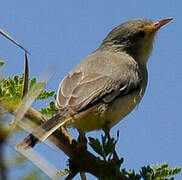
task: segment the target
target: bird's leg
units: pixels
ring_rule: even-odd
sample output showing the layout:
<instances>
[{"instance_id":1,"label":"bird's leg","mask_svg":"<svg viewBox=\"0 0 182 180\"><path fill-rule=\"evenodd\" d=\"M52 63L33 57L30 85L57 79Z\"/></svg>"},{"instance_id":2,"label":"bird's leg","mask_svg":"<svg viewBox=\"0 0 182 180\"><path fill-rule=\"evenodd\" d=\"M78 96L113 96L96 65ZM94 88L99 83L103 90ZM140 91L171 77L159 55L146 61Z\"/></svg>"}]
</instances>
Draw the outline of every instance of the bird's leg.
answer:
<instances>
[{"instance_id":1,"label":"bird's leg","mask_svg":"<svg viewBox=\"0 0 182 180\"><path fill-rule=\"evenodd\" d=\"M86 175L84 172L80 172L80 174L81 180L87 180Z\"/></svg>"},{"instance_id":2,"label":"bird's leg","mask_svg":"<svg viewBox=\"0 0 182 180\"><path fill-rule=\"evenodd\" d=\"M78 138L78 142L79 142L77 146L77 148L85 150L87 149L87 140L85 136L85 133L82 131L78 129L77 129L79 134ZM82 180L87 180L86 175L84 172L80 172L80 176Z\"/></svg>"},{"instance_id":3,"label":"bird's leg","mask_svg":"<svg viewBox=\"0 0 182 180\"><path fill-rule=\"evenodd\" d=\"M105 135L107 136L108 140L110 140L111 139L110 134L110 128L104 128ZM119 161L119 158L115 149L114 147L113 154L113 160L115 161Z\"/></svg>"},{"instance_id":4,"label":"bird's leg","mask_svg":"<svg viewBox=\"0 0 182 180\"><path fill-rule=\"evenodd\" d=\"M85 136L85 133L82 131L78 129L79 134L78 139L79 145L78 143L79 147L83 147L83 148L87 149L87 140Z\"/></svg>"}]
</instances>

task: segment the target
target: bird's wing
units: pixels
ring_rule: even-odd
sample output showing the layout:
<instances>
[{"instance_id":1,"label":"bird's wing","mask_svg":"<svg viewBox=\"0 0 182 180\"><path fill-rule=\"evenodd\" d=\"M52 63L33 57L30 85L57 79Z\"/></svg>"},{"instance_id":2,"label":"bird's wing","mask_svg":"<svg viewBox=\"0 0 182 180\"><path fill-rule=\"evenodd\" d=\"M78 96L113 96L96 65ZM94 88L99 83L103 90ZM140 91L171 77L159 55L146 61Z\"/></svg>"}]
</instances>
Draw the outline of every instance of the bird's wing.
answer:
<instances>
[{"instance_id":1,"label":"bird's wing","mask_svg":"<svg viewBox=\"0 0 182 180\"><path fill-rule=\"evenodd\" d=\"M71 113L76 113L84 109L87 105L91 105L95 102L99 100L102 100L107 103L112 101L116 97L121 94L125 94L134 89L140 86L140 79L139 79L137 74L135 78L129 78L126 76L122 77L122 78L119 82L114 80L114 79L109 76L104 75L95 73L93 73L85 75L81 72L75 72L67 76L61 83L58 90L56 103L58 108L61 110L65 109Z\"/></svg>"}]
</instances>

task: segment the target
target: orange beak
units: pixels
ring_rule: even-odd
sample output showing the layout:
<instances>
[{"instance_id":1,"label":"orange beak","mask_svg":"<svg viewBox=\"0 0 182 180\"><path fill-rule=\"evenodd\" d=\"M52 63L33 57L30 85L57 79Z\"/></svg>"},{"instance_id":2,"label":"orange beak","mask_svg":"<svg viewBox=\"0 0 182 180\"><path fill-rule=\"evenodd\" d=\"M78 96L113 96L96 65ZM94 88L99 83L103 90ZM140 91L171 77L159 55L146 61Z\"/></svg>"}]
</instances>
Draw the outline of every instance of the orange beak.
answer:
<instances>
[{"instance_id":1,"label":"orange beak","mask_svg":"<svg viewBox=\"0 0 182 180\"><path fill-rule=\"evenodd\" d=\"M155 23L154 23L153 27L154 25L154 30L156 30L156 31L161 28L161 27L169 22L175 18L169 17L171 18L167 18Z\"/></svg>"}]
</instances>

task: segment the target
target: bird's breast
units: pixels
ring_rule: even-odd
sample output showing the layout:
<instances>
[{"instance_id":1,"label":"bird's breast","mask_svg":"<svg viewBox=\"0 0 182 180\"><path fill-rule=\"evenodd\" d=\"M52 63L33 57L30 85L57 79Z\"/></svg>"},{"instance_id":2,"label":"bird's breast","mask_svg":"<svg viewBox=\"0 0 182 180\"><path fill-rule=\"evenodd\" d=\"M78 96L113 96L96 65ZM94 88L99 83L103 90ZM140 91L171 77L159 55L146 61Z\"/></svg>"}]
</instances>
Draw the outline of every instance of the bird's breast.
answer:
<instances>
[{"instance_id":1,"label":"bird's breast","mask_svg":"<svg viewBox=\"0 0 182 180\"><path fill-rule=\"evenodd\" d=\"M79 115L74 116L74 120L72 126L83 131L90 131L108 128L112 127L125 117L128 114L133 110L140 101L143 95L143 88L140 88L127 95L123 96L119 96L114 100L110 103L106 104L107 103L101 103L94 107L82 113L79 113Z\"/></svg>"},{"instance_id":2,"label":"bird's breast","mask_svg":"<svg viewBox=\"0 0 182 180\"><path fill-rule=\"evenodd\" d=\"M110 106L110 107L107 112L106 117L106 122L105 122L108 127L109 125L109 128L113 127L116 124L132 111L139 103L142 98L144 93L144 89L142 88L140 88L136 90L129 94L124 96L118 97L114 100Z\"/></svg>"}]
</instances>

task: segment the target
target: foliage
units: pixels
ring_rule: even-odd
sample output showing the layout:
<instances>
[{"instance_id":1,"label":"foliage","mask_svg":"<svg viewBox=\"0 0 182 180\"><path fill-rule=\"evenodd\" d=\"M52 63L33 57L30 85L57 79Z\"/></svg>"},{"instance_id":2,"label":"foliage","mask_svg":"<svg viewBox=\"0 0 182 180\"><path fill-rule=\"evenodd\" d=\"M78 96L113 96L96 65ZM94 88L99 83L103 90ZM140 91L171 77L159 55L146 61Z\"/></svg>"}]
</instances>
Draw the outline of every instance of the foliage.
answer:
<instances>
[{"instance_id":1,"label":"foliage","mask_svg":"<svg viewBox=\"0 0 182 180\"><path fill-rule=\"evenodd\" d=\"M144 180L171 180L175 178L171 177L177 174L181 171L181 168L179 167L170 168L168 167L168 163L162 163L164 164L152 166L142 167L140 172L141 178L142 176Z\"/></svg>"},{"instance_id":2,"label":"foliage","mask_svg":"<svg viewBox=\"0 0 182 180\"><path fill-rule=\"evenodd\" d=\"M115 168L116 168L120 169L121 177L125 180L174 180L174 178L173 176L181 172L181 168L179 167L169 168L167 163L164 163L160 165L156 165L146 166L142 167L138 174L134 170L130 171L125 170L127 169L121 169L121 167L122 164L124 160L125 159L121 158ZM116 144L118 139L116 140L113 138L109 138L108 140L107 136L101 136L101 140L92 138L93 137L89 137L89 143L93 150L105 161L110 161ZM109 179L107 175L106 174L106 178L103 178L104 180Z\"/></svg>"},{"instance_id":3,"label":"foliage","mask_svg":"<svg viewBox=\"0 0 182 180\"><path fill-rule=\"evenodd\" d=\"M58 113L58 110L55 105L54 101L49 101L51 102L47 103L47 107L43 108L40 109L40 112L44 115L52 117L53 116ZM47 98L55 97L55 92L51 90L42 90L38 96L37 99L38 100L49 99ZM32 79L31 79L30 83L29 87L30 85L30 89L37 83L37 79L35 78L34 78Z\"/></svg>"},{"instance_id":4,"label":"foliage","mask_svg":"<svg viewBox=\"0 0 182 180\"><path fill-rule=\"evenodd\" d=\"M61 170L57 172L57 175L62 176L66 175L70 173L69 169L63 169L65 170Z\"/></svg>"},{"instance_id":5,"label":"foliage","mask_svg":"<svg viewBox=\"0 0 182 180\"><path fill-rule=\"evenodd\" d=\"M24 74L20 75L22 76L18 76L16 75L12 77L11 76L6 78L0 78L0 102L2 108L3 106L6 110L7 108L9 113L10 112L14 111L22 99L22 94L24 82L23 78L24 76ZM57 110L54 104L54 101L52 101L48 103L47 108L41 108L40 112L44 115L51 116L52 116L57 113ZM51 97L55 96L55 92L51 90L42 90L38 97L37 96L36 100L41 100L51 98ZM29 90L37 84L39 83L36 78L33 78L29 80Z\"/></svg>"},{"instance_id":6,"label":"foliage","mask_svg":"<svg viewBox=\"0 0 182 180\"><path fill-rule=\"evenodd\" d=\"M40 100L47 99L54 96L55 92L51 90L51 91L46 90L42 90L38 97L37 96L37 100ZM36 86L37 80L36 78L32 78L30 82L30 86L29 84L30 88L31 89L35 84Z\"/></svg>"},{"instance_id":7,"label":"foliage","mask_svg":"<svg viewBox=\"0 0 182 180\"><path fill-rule=\"evenodd\" d=\"M1 78L0 81L0 102L2 107L8 108L8 109L10 112L14 110L20 102L21 100L22 91L23 83L23 78L18 76L13 76L15 77Z\"/></svg>"},{"instance_id":8,"label":"foliage","mask_svg":"<svg viewBox=\"0 0 182 180\"><path fill-rule=\"evenodd\" d=\"M4 62L2 61L0 61L0 67L4 65Z\"/></svg>"},{"instance_id":9,"label":"foliage","mask_svg":"<svg viewBox=\"0 0 182 180\"><path fill-rule=\"evenodd\" d=\"M19 75L11 76L5 78L1 76L0 81L0 152L4 153L3 152L2 149L4 149L6 139L11 131L8 130L5 126L2 120L4 119L3 117L4 113L14 112L22 100L23 95L24 83L24 76L25 78L24 72L22 75L18 76ZM7 173L6 171L11 168L11 169L15 167L20 167L26 163L27 163L27 160L22 156L15 154L17 153L12 153L12 157L7 157L5 161L4 156L4 155L0 153L0 161L1 159L0 168L0 172L4 172L0 174L0 179L2 179L6 180L7 178ZM21 180L46 179L41 177L40 170L38 170L35 166L31 171L27 172ZM38 97L37 96L36 100L41 100L50 98L55 95L54 91L42 90ZM39 83L41 88L42 87L42 83L37 81L37 78L31 78L33 79L28 79L28 91L29 91L36 86L39 87ZM0 67L4 66L4 62L0 62ZM52 112L52 109L48 111L51 115ZM14 131L15 134L18 131ZM53 110L56 111L56 109Z\"/></svg>"},{"instance_id":10,"label":"foliage","mask_svg":"<svg viewBox=\"0 0 182 180\"><path fill-rule=\"evenodd\" d=\"M117 142L118 141L113 138L109 138L109 140L106 135L104 137L102 134L101 139L101 143L99 139L95 139L91 137L89 137L89 144L96 153L100 155L103 159L104 161L109 160L110 160L113 153L115 149L115 146Z\"/></svg>"},{"instance_id":11,"label":"foliage","mask_svg":"<svg viewBox=\"0 0 182 180\"><path fill-rule=\"evenodd\" d=\"M50 116L51 117L58 113L58 110L55 105L54 101L52 101L47 104L47 108L41 108L40 111L43 115Z\"/></svg>"}]
</instances>

